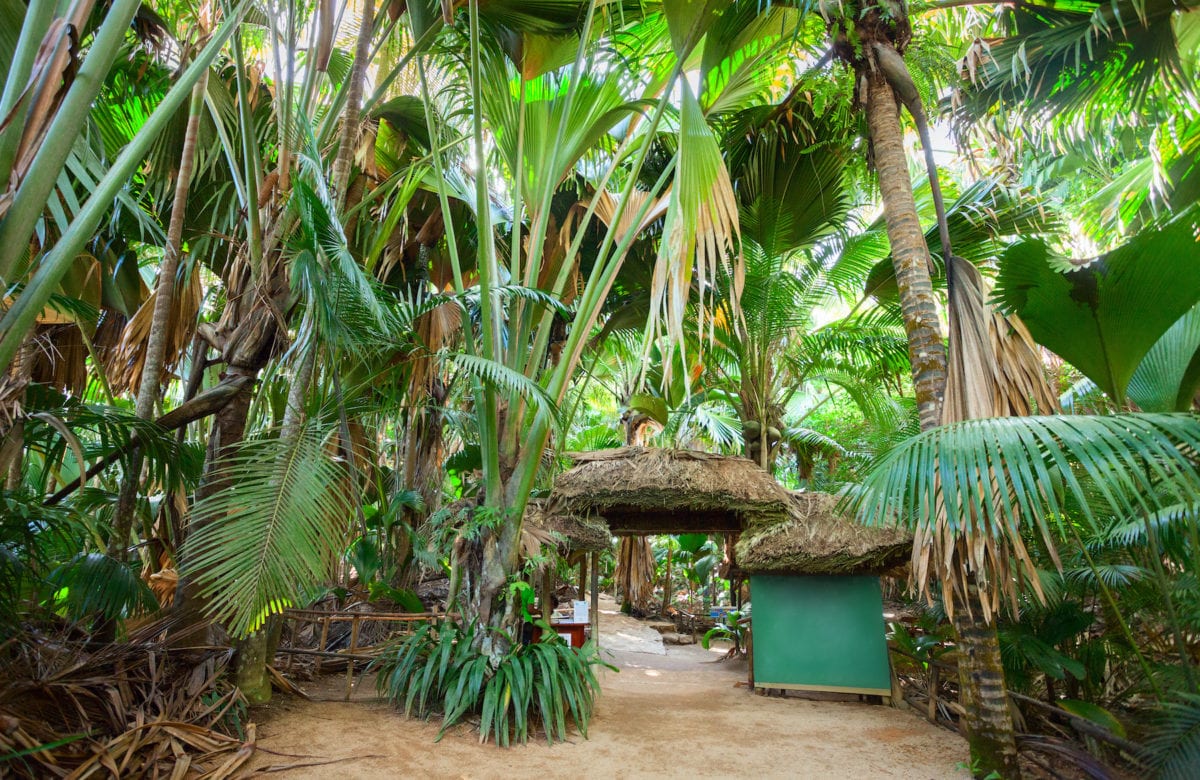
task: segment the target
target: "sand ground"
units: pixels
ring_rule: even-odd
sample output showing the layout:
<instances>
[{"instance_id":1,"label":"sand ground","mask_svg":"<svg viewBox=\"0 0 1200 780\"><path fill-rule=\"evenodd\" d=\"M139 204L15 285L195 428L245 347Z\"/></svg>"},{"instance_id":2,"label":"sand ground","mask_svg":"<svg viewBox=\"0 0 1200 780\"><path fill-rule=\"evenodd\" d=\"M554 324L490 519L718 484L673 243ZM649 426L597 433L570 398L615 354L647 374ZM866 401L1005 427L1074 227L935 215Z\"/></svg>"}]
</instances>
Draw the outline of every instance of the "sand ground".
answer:
<instances>
[{"instance_id":1,"label":"sand ground","mask_svg":"<svg viewBox=\"0 0 1200 780\"><path fill-rule=\"evenodd\" d=\"M736 685L746 678L745 661L719 660L722 654L691 646L661 646L646 625L614 612L612 603L601 602L601 644L609 637L610 658L621 672L603 672L601 694L586 740L576 734L569 743L549 747L542 741L507 749L480 744L470 726L460 726L435 744L437 724L407 719L376 698L371 680L363 681L349 702L340 701L345 691L344 677L329 677L306 689L319 701L284 696L254 712L260 749L251 766L285 778L507 778L522 777L645 778L651 777L826 778L966 778L967 745L959 736L930 724L912 712L854 702L763 697Z\"/></svg>"}]
</instances>

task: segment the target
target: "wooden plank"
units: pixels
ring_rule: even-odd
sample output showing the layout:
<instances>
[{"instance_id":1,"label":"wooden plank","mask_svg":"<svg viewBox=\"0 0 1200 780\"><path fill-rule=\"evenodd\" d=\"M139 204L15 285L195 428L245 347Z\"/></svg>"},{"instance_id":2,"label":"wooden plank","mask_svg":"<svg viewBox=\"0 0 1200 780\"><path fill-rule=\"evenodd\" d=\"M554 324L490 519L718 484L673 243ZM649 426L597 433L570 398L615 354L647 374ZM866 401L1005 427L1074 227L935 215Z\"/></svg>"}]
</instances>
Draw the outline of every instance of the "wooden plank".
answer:
<instances>
[{"instance_id":1,"label":"wooden plank","mask_svg":"<svg viewBox=\"0 0 1200 780\"><path fill-rule=\"evenodd\" d=\"M326 619L321 620L322 628L321 636L318 649L325 651L327 647L327 644L330 622L327 617ZM315 673L319 675L321 672L321 659L318 655L315 665Z\"/></svg>"},{"instance_id":2,"label":"wooden plank","mask_svg":"<svg viewBox=\"0 0 1200 780\"><path fill-rule=\"evenodd\" d=\"M761 689L778 689L815 692L844 693L848 694L891 696L891 688L844 687L840 686L810 685L756 681L755 687Z\"/></svg>"}]
</instances>

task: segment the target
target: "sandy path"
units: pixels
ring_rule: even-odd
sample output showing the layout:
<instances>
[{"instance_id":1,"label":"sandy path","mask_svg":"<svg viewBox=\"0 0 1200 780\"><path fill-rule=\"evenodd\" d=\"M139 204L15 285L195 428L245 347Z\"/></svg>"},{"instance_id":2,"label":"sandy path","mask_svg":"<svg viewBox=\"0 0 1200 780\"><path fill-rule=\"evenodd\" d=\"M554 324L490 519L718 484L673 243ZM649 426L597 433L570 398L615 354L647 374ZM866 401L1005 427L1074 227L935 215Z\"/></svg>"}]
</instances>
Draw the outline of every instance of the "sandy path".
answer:
<instances>
[{"instance_id":1,"label":"sandy path","mask_svg":"<svg viewBox=\"0 0 1200 780\"><path fill-rule=\"evenodd\" d=\"M611 654L621 673L604 673L603 691L586 740L577 736L569 743L548 747L543 741L510 749L479 745L470 727L460 727L435 744L436 724L408 720L371 696L366 684L352 702L284 699L256 711L259 747L292 757L259 752L252 765L257 768L337 760L333 763L293 768L278 774L286 778L388 778L414 775L441 778L579 777L628 778L654 777L925 778L969 777L957 765L967 758L966 744L958 736L933 726L910 712L863 704L756 696L734 685L745 678L745 662L715 661L719 656L696 647L668 647L665 655L651 643L640 652L627 646ZM645 625L610 612L602 615L603 634L622 630L629 636ZM345 683L335 676L314 687L313 695L341 698Z\"/></svg>"}]
</instances>

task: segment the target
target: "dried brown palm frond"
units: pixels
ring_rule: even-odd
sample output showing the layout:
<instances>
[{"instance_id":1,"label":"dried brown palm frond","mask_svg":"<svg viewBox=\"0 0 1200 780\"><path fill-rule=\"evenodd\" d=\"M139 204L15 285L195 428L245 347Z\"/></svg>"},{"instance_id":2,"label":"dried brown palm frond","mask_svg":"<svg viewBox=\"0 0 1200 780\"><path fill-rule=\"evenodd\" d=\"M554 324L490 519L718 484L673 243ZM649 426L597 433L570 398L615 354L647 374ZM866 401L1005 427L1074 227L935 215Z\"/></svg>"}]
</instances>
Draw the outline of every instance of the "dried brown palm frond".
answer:
<instances>
[{"instance_id":1,"label":"dried brown palm frond","mask_svg":"<svg viewBox=\"0 0 1200 780\"><path fill-rule=\"evenodd\" d=\"M1003 315L986 304L983 278L972 264L955 258L950 294L951 302L949 372L943 409L943 423L999 416L1023 416L1053 413L1058 407L1058 400L1049 383L1039 348L1019 318Z\"/></svg>"},{"instance_id":2,"label":"dried brown palm frond","mask_svg":"<svg viewBox=\"0 0 1200 780\"><path fill-rule=\"evenodd\" d=\"M157 639L168 626L160 620L133 633L127 642L104 645L87 644L86 638L66 632L57 635L21 633L5 644L0 659L0 754L6 754L5 771L22 777L151 777L200 776L222 778L233 776L254 753L254 724L244 724L244 699L224 677L230 651L170 649Z\"/></svg>"},{"instance_id":3,"label":"dried brown palm frond","mask_svg":"<svg viewBox=\"0 0 1200 780\"><path fill-rule=\"evenodd\" d=\"M38 325L34 334L37 347L32 354L32 381L54 387L81 397L87 389L88 371L86 360L88 353L80 328L73 324Z\"/></svg>"},{"instance_id":4,"label":"dried brown palm frond","mask_svg":"<svg viewBox=\"0 0 1200 780\"><path fill-rule=\"evenodd\" d=\"M973 265L954 256L950 289L950 351L942 424L995 417L1026 416L1039 412L1052 414L1058 405L1047 378L1039 350L1023 324L992 309L986 302L984 280ZM965 605L968 611L977 603L988 623L1006 599L1015 608L1019 588L1026 582L1038 598L1044 598L1034 562L1019 532L996 534L977 513L948 524L944 501L939 490L933 524L920 524L914 534L913 577L919 591L928 593L931 574L952 590L954 598L945 598L947 613L953 617L955 605ZM994 496L997 502L1005 500L995 472L987 469L971 478L991 483L979 492ZM1047 546L1057 564L1053 543L1047 538ZM977 590L978 598L970 597Z\"/></svg>"},{"instance_id":5,"label":"dried brown palm frond","mask_svg":"<svg viewBox=\"0 0 1200 780\"><path fill-rule=\"evenodd\" d=\"M614 224L614 220L619 202L619 195L606 190L598 193L594 196L596 205L595 213L598 218L611 228L616 227L614 238L618 243L627 237L631 229L635 234L642 232L665 214L669 203L669 189L651 203L642 219L634 223L639 211L650 195L644 191L633 190L629 193L627 203L620 219ZM580 203L576 208L581 216L585 207Z\"/></svg>"},{"instance_id":6,"label":"dried brown palm frond","mask_svg":"<svg viewBox=\"0 0 1200 780\"><path fill-rule=\"evenodd\" d=\"M136 392L140 386L157 294L154 290L145 300L125 326L119 344L109 353L108 376L113 392ZM203 295L202 283L198 269L193 269L186 284L178 288L170 318L163 365L163 380L185 353L195 334L198 314Z\"/></svg>"},{"instance_id":7,"label":"dried brown palm frond","mask_svg":"<svg viewBox=\"0 0 1200 780\"><path fill-rule=\"evenodd\" d=\"M411 371L409 383L410 393L421 395L430 393L439 377L438 361L432 356L452 344L458 338L462 325L462 310L455 302L449 301L417 317L414 322L417 340L426 350L410 358Z\"/></svg>"},{"instance_id":8,"label":"dried brown palm frond","mask_svg":"<svg viewBox=\"0 0 1200 780\"><path fill-rule=\"evenodd\" d=\"M27 377L16 376L8 374L0 374L0 439L4 436L14 423L23 416L24 391L28 381Z\"/></svg>"}]
</instances>

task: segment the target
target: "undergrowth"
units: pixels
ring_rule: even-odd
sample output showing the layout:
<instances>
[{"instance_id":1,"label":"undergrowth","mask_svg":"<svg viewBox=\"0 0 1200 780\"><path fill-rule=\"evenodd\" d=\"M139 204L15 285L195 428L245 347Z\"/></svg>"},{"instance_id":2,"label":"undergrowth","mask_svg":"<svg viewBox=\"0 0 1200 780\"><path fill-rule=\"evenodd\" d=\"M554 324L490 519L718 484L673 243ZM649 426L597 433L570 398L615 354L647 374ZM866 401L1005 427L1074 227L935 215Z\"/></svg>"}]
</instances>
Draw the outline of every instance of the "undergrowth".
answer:
<instances>
[{"instance_id":1,"label":"undergrowth","mask_svg":"<svg viewBox=\"0 0 1200 780\"><path fill-rule=\"evenodd\" d=\"M481 743L493 737L500 746L526 742L532 730L540 725L548 742L565 741L572 723L586 739L588 725L600 687L593 668L600 665L617 670L600 659L595 643L589 641L582 649L572 649L552 631L543 631L541 640L530 644L512 643L509 651L494 657L480 649L481 630L475 623L464 627L448 622L438 625L426 625L389 648L374 665L379 671L377 686L381 694L409 715L427 719L439 713L443 720L437 738L468 716L478 715Z\"/></svg>"}]
</instances>

